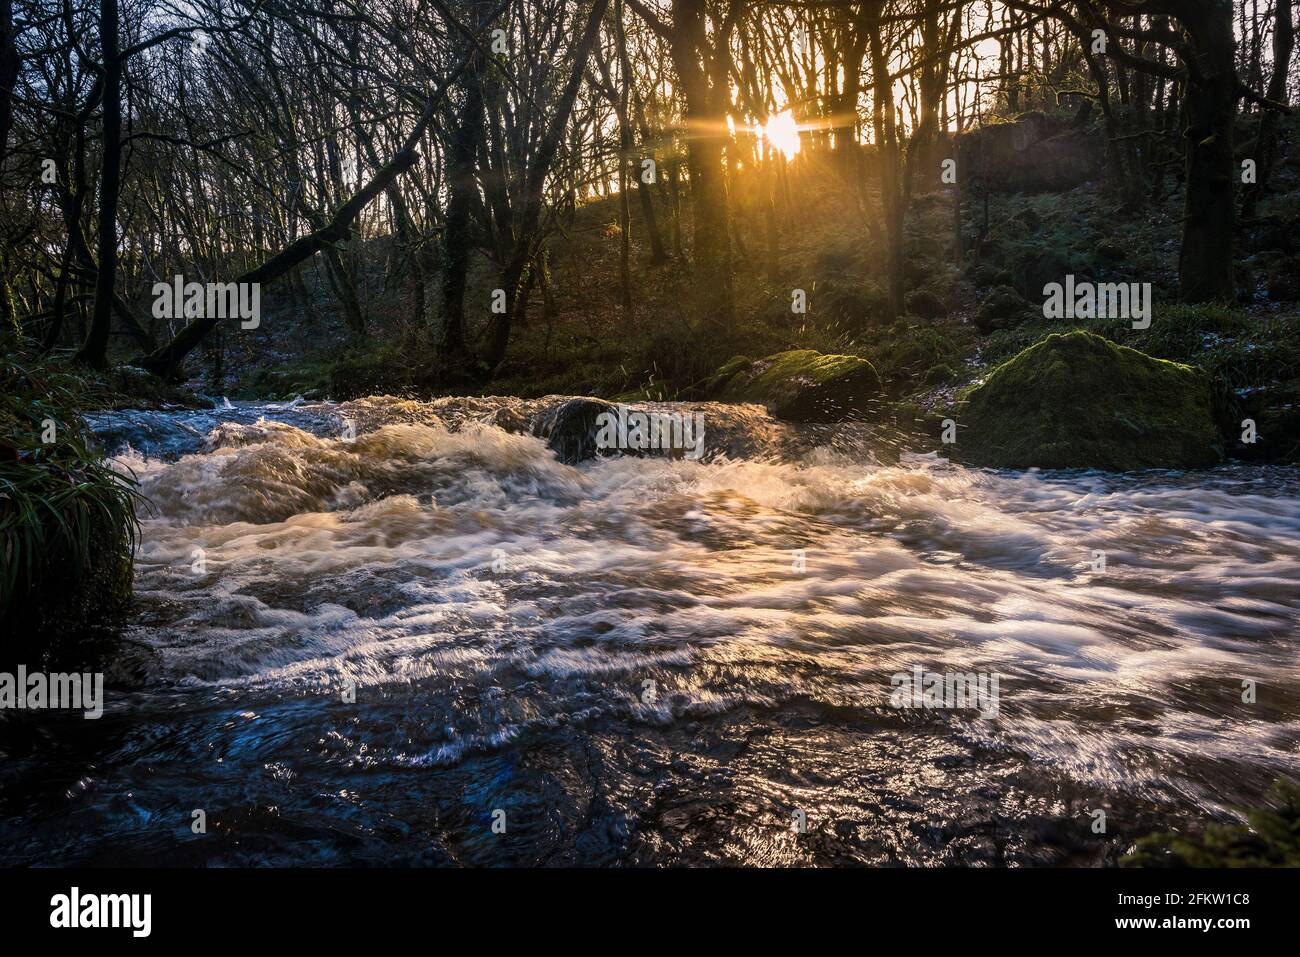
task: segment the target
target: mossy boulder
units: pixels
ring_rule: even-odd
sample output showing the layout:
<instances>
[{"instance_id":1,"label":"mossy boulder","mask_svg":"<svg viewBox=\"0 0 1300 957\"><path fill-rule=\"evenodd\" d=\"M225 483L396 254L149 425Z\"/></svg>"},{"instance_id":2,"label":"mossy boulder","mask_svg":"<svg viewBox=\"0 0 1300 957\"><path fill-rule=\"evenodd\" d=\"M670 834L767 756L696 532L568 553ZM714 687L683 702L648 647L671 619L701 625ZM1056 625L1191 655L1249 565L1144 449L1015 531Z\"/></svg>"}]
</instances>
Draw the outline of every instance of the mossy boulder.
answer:
<instances>
[{"instance_id":1,"label":"mossy boulder","mask_svg":"<svg viewBox=\"0 0 1300 957\"><path fill-rule=\"evenodd\" d=\"M1052 246L1023 246L1008 267L1012 275L1012 284L1019 293L1028 299L1041 301L1044 287L1051 282L1064 282L1066 275L1073 274L1079 279L1085 278L1089 270L1082 268L1075 258Z\"/></svg>"},{"instance_id":2,"label":"mossy boulder","mask_svg":"<svg viewBox=\"0 0 1300 957\"><path fill-rule=\"evenodd\" d=\"M980 331L987 334L1000 329L1011 328L1021 324L1030 316L1031 306L1014 287L1007 285L995 287L989 291L974 316L974 323Z\"/></svg>"},{"instance_id":3,"label":"mossy boulder","mask_svg":"<svg viewBox=\"0 0 1300 957\"><path fill-rule=\"evenodd\" d=\"M729 361L710 379L716 398L728 402L749 402L765 405L773 416L793 421L812 422L831 422L843 420L855 411L861 411L881 395L881 381L870 361L856 356L822 354L813 350L793 350L750 361L738 356Z\"/></svg>"},{"instance_id":4,"label":"mossy boulder","mask_svg":"<svg viewBox=\"0 0 1300 957\"><path fill-rule=\"evenodd\" d=\"M908 294L905 298L905 305L907 312L923 319L931 320L945 317L948 313L948 307L939 294L928 288L920 288Z\"/></svg>"},{"instance_id":5,"label":"mossy boulder","mask_svg":"<svg viewBox=\"0 0 1300 957\"><path fill-rule=\"evenodd\" d=\"M720 395L734 376L750 367L754 361L751 357L740 355L735 355L721 366L704 383L703 390L705 394L711 396Z\"/></svg>"},{"instance_id":6,"label":"mossy boulder","mask_svg":"<svg viewBox=\"0 0 1300 957\"><path fill-rule=\"evenodd\" d=\"M1155 358L1084 331L1048 336L995 369L983 384L962 395L955 417L960 429L954 456L969 464L998 468L1093 468L1120 471L1154 468L1192 468L1220 463L1224 452L1213 420L1209 379L1193 367Z\"/></svg>"},{"instance_id":7,"label":"mossy boulder","mask_svg":"<svg viewBox=\"0 0 1300 957\"><path fill-rule=\"evenodd\" d=\"M1011 285L1013 278L1010 272L1003 268L987 263L980 263L967 266L967 277L977 288L989 288L1004 285Z\"/></svg>"}]
</instances>

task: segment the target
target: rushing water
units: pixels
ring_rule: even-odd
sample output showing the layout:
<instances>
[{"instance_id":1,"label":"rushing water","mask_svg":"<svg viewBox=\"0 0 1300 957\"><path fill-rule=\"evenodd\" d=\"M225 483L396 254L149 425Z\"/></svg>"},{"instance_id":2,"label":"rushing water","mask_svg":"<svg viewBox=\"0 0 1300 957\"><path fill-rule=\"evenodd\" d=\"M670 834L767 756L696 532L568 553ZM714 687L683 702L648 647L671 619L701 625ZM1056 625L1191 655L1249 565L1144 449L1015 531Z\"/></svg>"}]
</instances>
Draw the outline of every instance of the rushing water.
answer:
<instances>
[{"instance_id":1,"label":"rushing water","mask_svg":"<svg viewBox=\"0 0 1300 957\"><path fill-rule=\"evenodd\" d=\"M1115 862L1141 833L1198 823L1257 801L1275 777L1299 771L1300 689L1296 626L1300 597L1300 481L1295 470L1236 466L1190 474L997 473L964 469L924 454L877 458L859 430L781 426L752 408L705 407L709 458L611 458L565 466L537 439L492 425L528 419L541 405L510 400L369 401L347 404L237 406L212 412L114 412L92 423L152 500L136 566L137 601L102 717L12 715L0 732L0 862L114 864L651 864L1031 864ZM891 675L913 669L999 675L999 714L890 707ZM207 834L191 833L193 810L206 811ZM1106 833L1094 833L1095 810L1106 810ZM1243 702L1245 680L1256 681L1257 701Z\"/></svg>"}]
</instances>

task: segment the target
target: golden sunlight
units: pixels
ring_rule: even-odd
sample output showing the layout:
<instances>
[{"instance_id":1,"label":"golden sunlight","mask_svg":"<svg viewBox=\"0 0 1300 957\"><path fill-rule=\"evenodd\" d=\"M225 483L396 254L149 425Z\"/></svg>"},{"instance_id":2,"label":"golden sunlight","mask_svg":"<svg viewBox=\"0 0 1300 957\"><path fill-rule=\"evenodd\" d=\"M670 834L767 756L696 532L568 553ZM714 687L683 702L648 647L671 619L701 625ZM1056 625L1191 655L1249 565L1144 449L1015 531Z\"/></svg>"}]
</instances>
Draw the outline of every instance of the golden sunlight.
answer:
<instances>
[{"instance_id":1,"label":"golden sunlight","mask_svg":"<svg viewBox=\"0 0 1300 957\"><path fill-rule=\"evenodd\" d=\"M791 112L787 110L771 117L762 129L762 134L771 144L782 152L788 160L800 151L801 144L798 126Z\"/></svg>"}]
</instances>

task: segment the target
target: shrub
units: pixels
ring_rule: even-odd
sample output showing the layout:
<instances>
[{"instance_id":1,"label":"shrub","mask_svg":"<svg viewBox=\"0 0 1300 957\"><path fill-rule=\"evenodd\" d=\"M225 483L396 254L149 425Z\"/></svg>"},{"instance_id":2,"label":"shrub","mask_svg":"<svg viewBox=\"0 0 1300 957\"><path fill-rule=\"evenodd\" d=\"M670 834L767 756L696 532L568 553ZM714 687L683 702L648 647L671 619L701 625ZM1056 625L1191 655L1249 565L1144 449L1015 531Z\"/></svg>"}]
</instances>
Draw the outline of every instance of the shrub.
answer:
<instances>
[{"instance_id":1,"label":"shrub","mask_svg":"<svg viewBox=\"0 0 1300 957\"><path fill-rule=\"evenodd\" d=\"M977 311L974 320L976 327L982 332L988 333L1000 329L1010 328L1020 324L1029 316L1030 307L1015 288L1008 286L999 286L991 289Z\"/></svg>"},{"instance_id":2,"label":"shrub","mask_svg":"<svg viewBox=\"0 0 1300 957\"><path fill-rule=\"evenodd\" d=\"M948 308L940 296L931 289L923 287L908 294L905 298L906 311L922 318L931 320L947 316Z\"/></svg>"}]
</instances>

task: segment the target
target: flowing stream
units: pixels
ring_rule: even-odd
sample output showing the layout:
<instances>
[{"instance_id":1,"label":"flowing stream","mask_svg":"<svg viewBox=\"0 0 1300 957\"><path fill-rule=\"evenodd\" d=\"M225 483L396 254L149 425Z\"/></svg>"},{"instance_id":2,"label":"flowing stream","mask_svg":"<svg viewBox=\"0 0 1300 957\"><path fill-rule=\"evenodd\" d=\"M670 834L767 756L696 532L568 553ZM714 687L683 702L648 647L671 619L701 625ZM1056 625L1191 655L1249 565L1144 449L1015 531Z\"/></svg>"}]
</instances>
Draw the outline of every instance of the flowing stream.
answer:
<instances>
[{"instance_id":1,"label":"flowing stream","mask_svg":"<svg viewBox=\"0 0 1300 957\"><path fill-rule=\"evenodd\" d=\"M863 427L791 427L751 407L705 406L706 460L627 456L563 465L539 438L498 426L536 414L540 401L370 399L344 404L244 404L207 412L115 412L94 417L92 427L150 498L136 568L136 603L98 722L71 715L15 716L0 733L0 862L7 864L929 864L1017 865L1114 863L1140 834L1224 818L1258 801L1277 776L1300 774L1300 473L1290 468L1228 466L1201 473L999 473L961 468L933 455L882 455ZM999 676L998 711L891 707L891 677L914 670ZM192 832L200 808L207 833Z\"/></svg>"}]
</instances>

